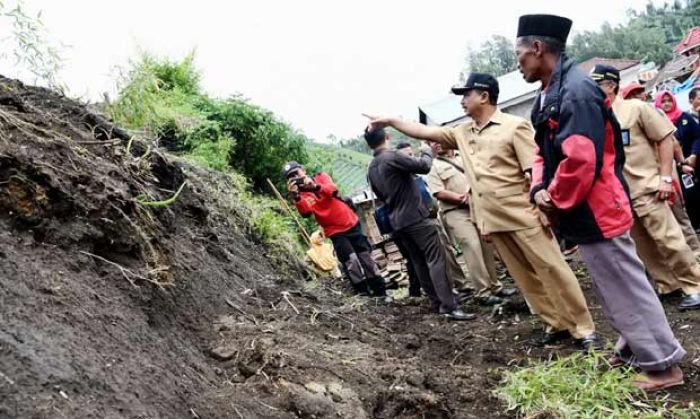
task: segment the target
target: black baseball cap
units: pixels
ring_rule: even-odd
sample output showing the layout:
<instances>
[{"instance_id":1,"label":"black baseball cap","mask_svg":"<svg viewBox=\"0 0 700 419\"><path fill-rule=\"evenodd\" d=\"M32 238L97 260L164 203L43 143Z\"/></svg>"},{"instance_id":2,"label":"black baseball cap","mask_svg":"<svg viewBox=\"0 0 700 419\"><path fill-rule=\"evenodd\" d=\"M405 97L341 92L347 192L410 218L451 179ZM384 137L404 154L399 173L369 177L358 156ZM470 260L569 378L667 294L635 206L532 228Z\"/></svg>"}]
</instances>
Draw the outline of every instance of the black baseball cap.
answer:
<instances>
[{"instance_id":1,"label":"black baseball cap","mask_svg":"<svg viewBox=\"0 0 700 419\"><path fill-rule=\"evenodd\" d=\"M499 84L495 77L489 74L483 73L471 73L463 87L453 87L452 92L457 95L463 95L470 90L475 89L487 91L491 97L497 99L499 94Z\"/></svg>"},{"instance_id":2,"label":"black baseball cap","mask_svg":"<svg viewBox=\"0 0 700 419\"><path fill-rule=\"evenodd\" d=\"M296 170L303 167L302 165L295 161L289 161L283 166L282 173L285 178L289 177L290 174Z\"/></svg>"},{"instance_id":3,"label":"black baseball cap","mask_svg":"<svg viewBox=\"0 0 700 419\"><path fill-rule=\"evenodd\" d=\"M556 39L566 44L573 22L568 18L554 15L544 14L522 15L519 19L517 35L518 38L528 36L544 36Z\"/></svg>"},{"instance_id":4,"label":"black baseball cap","mask_svg":"<svg viewBox=\"0 0 700 419\"><path fill-rule=\"evenodd\" d=\"M608 65L598 64L590 71L590 76L594 81L598 82L606 80L614 81L614 82L619 84L620 80L620 74L619 70L614 67Z\"/></svg>"}]
</instances>

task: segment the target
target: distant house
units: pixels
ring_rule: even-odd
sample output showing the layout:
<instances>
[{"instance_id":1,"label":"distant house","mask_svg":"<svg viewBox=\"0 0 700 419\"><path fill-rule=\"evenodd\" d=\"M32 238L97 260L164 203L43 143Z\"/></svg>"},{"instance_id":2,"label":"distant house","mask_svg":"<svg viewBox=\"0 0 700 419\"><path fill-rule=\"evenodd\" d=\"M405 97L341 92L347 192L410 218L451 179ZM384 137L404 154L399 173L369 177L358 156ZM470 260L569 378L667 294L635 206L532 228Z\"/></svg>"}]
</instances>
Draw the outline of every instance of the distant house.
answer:
<instances>
[{"instance_id":1,"label":"distant house","mask_svg":"<svg viewBox=\"0 0 700 419\"><path fill-rule=\"evenodd\" d=\"M672 91L676 97L679 107L684 110L688 110L690 106L687 93L691 88L700 86L700 81L698 78L700 71L700 27L695 27L690 30L679 44L673 49L674 55L672 60L667 63L649 83L657 91L665 90Z\"/></svg>"},{"instance_id":2,"label":"distant house","mask_svg":"<svg viewBox=\"0 0 700 419\"><path fill-rule=\"evenodd\" d=\"M675 54L688 56L693 55L700 55L700 27L695 27L690 29L688 33L680 43L675 47L673 51Z\"/></svg>"},{"instance_id":3,"label":"distant house","mask_svg":"<svg viewBox=\"0 0 700 419\"><path fill-rule=\"evenodd\" d=\"M540 83L526 83L519 71L513 71L497 78L500 90L498 105L503 112L523 117L529 119L531 111ZM469 117L465 116L461 104L461 96L450 94L438 100L418 106L419 120L422 124L437 126L453 126L468 121ZM593 58L580 64L580 68L587 73L597 64L605 64L610 65L620 70L623 85L633 81L637 81L638 74L653 67L653 64L642 64L637 60L619 59Z\"/></svg>"}]
</instances>

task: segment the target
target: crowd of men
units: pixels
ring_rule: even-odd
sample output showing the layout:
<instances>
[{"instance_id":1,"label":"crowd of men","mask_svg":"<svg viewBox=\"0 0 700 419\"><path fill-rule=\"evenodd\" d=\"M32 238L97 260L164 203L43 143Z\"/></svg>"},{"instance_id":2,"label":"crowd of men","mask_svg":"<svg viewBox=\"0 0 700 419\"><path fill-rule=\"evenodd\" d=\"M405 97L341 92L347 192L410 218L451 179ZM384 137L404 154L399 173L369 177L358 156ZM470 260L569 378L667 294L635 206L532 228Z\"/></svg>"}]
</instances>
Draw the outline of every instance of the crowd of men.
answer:
<instances>
[{"instance_id":1,"label":"crowd of men","mask_svg":"<svg viewBox=\"0 0 700 419\"><path fill-rule=\"evenodd\" d=\"M451 90L462 97L461 105L471 121L454 127L434 127L390 117L370 116L364 137L375 155L368 168L369 187L388 210L392 237L408 260L412 296L425 292L435 312L454 320L472 320L477 316L460 310L461 287L448 268L454 258L440 224L431 217L424 190L438 201L439 217L447 232L462 249L476 299L483 304L496 304L516 292L501 285L494 268L494 253L501 259L531 310L548 325L539 343L555 343L571 337L585 350L601 349L595 327L579 282L561 252L560 240L574 244L585 263L604 313L620 337L609 360L611 366L630 365L641 370L644 376L633 384L649 392L683 384L683 374L678 365L685 353L668 323L659 295L682 292L681 310L700 309L700 244L695 234L700 227L700 187L695 186L696 155L700 154L700 131L697 112L700 107L700 89L692 90L689 98L695 114L682 112L670 92L659 92L654 105L647 103L644 85L621 86L619 70L599 64L586 76L564 52L572 20L554 15L524 15L519 20L516 48L519 69L528 83L542 82L529 121L498 109L499 84L491 74L471 73L465 85ZM356 291L384 298L385 286L355 215L326 174L306 177L302 167L291 161L284 169L295 204L302 215L314 215L333 245ZM387 126L418 140L425 140L418 156L391 147ZM427 186L422 180L418 175L427 175Z\"/></svg>"}]
</instances>

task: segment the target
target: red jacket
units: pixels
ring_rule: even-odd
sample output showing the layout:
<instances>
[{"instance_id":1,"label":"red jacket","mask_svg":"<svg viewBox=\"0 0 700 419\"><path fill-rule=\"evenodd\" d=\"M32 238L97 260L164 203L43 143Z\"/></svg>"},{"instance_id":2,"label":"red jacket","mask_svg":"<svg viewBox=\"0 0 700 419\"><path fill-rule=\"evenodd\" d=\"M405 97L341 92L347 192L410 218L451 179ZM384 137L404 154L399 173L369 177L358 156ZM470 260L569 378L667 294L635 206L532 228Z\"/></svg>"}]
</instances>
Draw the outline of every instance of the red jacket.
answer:
<instances>
[{"instance_id":1,"label":"red jacket","mask_svg":"<svg viewBox=\"0 0 700 419\"><path fill-rule=\"evenodd\" d=\"M340 199L338 189L328 174L322 172L312 177L319 188L314 192L301 192L298 200L295 201L295 205L302 216L307 217L313 214L318 224L323 228L325 236L329 237L349 230L360 222L355 212L344 202Z\"/></svg>"},{"instance_id":2,"label":"red jacket","mask_svg":"<svg viewBox=\"0 0 700 419\"><path fill-rule=\"evenodd\" d=\"M542 107L538 96L531 116L536 130L537 154L533 165L531 198L540 189L547 189L555 206L559 209L558 218L561 234L567 239L576 243L593 243L618 236L631 228L633 221L632 208L627 184L622 174L625 159L620 127L612 112L609 100L593 81L581 72L571 60L563 54L546 90Z\"/></svg>"}]
</instances>

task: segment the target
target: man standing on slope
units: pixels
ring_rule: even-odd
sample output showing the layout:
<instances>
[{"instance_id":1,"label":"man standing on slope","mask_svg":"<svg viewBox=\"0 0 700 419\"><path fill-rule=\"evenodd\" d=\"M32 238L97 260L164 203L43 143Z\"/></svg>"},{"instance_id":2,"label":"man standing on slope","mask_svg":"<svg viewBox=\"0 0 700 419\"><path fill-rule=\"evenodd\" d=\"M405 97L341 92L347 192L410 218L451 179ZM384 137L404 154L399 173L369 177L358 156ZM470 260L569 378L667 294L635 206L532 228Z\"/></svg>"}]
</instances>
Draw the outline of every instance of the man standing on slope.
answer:
<instances>
[{"instance_id":1,"label":"man standing on slope","mask_svg":"<svg viewBox=\"0 0 700 419\"><path fill-rule=\"evenodd\" d=\"M524 15L519 20L516 47L519 68L527 82L533 83L541 80L542 86L532 111L532 120L536 130L535 139L539 148L533 167L531 197L541 210L557 220L563 237L579 244L579 252L589 271L605 314L620 336L611 364L627 363L643 370L645 378L634 382L635 386L650 392L683 384L683 374L677 364L686 353L674 336L661 305L646 275L629 232L633 222L632 210L626 183L622 175L625 157L620 127L610 107L610 102L594 82L580 71L564 52L566 42L572 23L570 19L549 15Z\"/></svg>"},{"instance_id":2,"label":"man standing on slope","mask_svg":"<svg viewBox=\"0 0 700 419\"><path fill-rule=\"evenodd\" d=\"M330 238L339 261L344 265L354 290L360 294L370 294L376 297L386 297L385 283L371 255L371 247L366 237L361 231L361 227L357 214L340 198L338 189L328 174L320 173L312 177L307 176L303 166L293 160L283 166L283 174L288 182L288 189L299 212L304 217L308 217L313 214L317 222L323 229L325 236Z\"/></svg>"}]
</instances>

